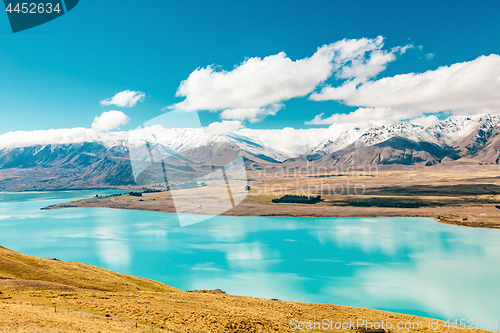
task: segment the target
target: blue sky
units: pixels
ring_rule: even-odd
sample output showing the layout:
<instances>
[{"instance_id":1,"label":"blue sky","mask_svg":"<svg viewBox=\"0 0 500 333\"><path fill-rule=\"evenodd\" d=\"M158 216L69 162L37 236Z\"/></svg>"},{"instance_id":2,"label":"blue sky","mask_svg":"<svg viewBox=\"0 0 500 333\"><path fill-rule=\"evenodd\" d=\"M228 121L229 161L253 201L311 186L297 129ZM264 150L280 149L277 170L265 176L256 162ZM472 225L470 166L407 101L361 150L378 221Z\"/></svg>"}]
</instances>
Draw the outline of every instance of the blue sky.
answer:
<instances>
[{"instance_id":1,"label":"blue sky","mask_svg":"<svg viewBox=\"0 0 500 333\"><path fill-rule=\"evenodd\" d=\"M179 84L197 69L216 64L229 72L248 58L257 57L262 58L283 52L293 61L310 57L322 46L339 40L384 37L383 50L390 52L394 46L414 45L403 54L398 54L373 80L408 73L419 73L463 62L469 62L483 55L500 54L499 1L483 1L479 3L450 1L395 2L391 1L255 1L249 2L225 1L108 1L82 0L75 9L58 19L25 32L12 34L6 14L0 15L0 108L1 112L0 133L22 130L26 131L56 128L90 127L95 117L105 111L120 110L131 119L122 129L133 128L162 113L161 109L183 101L184 97L174 97ZM357 103L361 98L353 98L351 103L336 100L312 101L308 95L280 101L280 110L253 123L243 118L244 127L260 129L291 127L308 128L328 125L308 125L304 124L322 113L326 119L335 113L350 113L361 107L371 107L370 103ZM145 99L134 107L103 106L99 102L127 89L145 93ZM200 111L202 123L206 125L220 120L220 110L216 112ZM331 76L313 91L319 92L324 84L336 86L342 83Z\"/></svg>"}]
</instances>

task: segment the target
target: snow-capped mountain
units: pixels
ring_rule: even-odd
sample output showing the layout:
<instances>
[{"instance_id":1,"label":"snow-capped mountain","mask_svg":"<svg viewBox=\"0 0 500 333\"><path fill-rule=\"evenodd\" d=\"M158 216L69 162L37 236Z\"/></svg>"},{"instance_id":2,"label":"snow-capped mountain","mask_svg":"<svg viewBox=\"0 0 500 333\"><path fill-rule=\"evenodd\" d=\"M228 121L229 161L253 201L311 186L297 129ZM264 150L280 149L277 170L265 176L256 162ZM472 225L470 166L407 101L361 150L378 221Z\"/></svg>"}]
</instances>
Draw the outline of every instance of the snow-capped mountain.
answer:
<instances>
[{"instance_id":1,"label":"snow-capped mountain","mask_svg":"<svg viewBox=\"0 0 500 333\"><path fill-rule=\"evenodd\" d=\"M158 125L128 133L128 145L133 146L139 144L145 140L154 145L157 149L170 150L174 152L180 152L194 149L209 143L229 142L235 144L245 152L258 158L272 162L282 162L290 158L306 155L316 155L322 157L348 148L353 149L373 146L397 137L407 139L414 142L424 142L436 145L442 148L460 146L470 152L485 144L500 121L500 116L482 115L484 116L452 116L434 125L426 127L408 122L400 122L364 129L354 128L336 135L323 130L323 137L329 135L329 137L318 144L315 139L322 136L318 133L307 136L307 130L291 130L274 133L270 130L255 130L243 129L232 133L216 134L208 132L203 128L193 129L166 129ZM470 147L460 142L473 134L477 136L476 141L468 143ZM282 136L288 136L289 140L283 140ZM117 144L112 144L108 143L109 147Z\"/></svg>"},{"instance_id":2,"label":"snow-capped mountain","mask_svg":"<svg viewBox=\"0 0 500 333\"><path fill-rule=\"evenodd\" d=\"M372 127L362 130L355 128L341 134L337 137L333 139L327 139L306 154L310 155L317 154L323 156L349 148L351 149L374 146L381 143L396 137L407 139L416 142L426 142L442 147L450 147L459 146L461 142L469 136L474 134L476 139L474 146L484 145L500 122L500 116L483 115L475 117L465 116L452 116L442 121L435 125L425 127L407 122L400 122L382 126Z\"/></svg>"},{"instance_id":3,"label":"snow-capped mountain","mask_svg":"<svg viewBox=\"0 0 500 333\"><path fill-rule=\"evenodd\" d=\"M322 156L341 150L347 147L352 144L360 138L360 137L366 132L357 127L340 134L338 137L332 139L332 138L327 139L322 142L317 146L308 152L307 155L311 155L318 154Z\"/></svg>"},{"instance_id":4,"label":"snow-capped mountain","mask_svg":"<svg viewBox=\"0 0 500 333\"><path fill-rule=\"evenodd\" d=\"M128 157L128 152L123 146L107 147L100 143L92 142L88 143L79 143L55 145L44 145L30 147L8 148L0 149L0 189L17 191L24 190L69 189L94 188L127 185L133 185L134 181Z\"/></svg>"},{"instance_id":5,"label":"snow-capped mountain","mask_svg":"<svg viewBox=\"0 0 500 333\"><path fill-rule=\"evenodd\" d=\"M211 133L202 128L189 128L185 129L169 128L167 129L158 125L154 126L129 132L128 139L126 143L129 148L141 146L146 142L156 149L162 150L159 155L164 156L167 151L175 153L180 153L198 148L207 144L228 143L233 143L249 154L268 160L275 161L283 161L295 155L287 151L284 152L278 149L272 147L270 143L257 136L247 136L240 132L224 134L216 133ZM139 159L143 158L147 152L142 149L143 157L135 156ZM111 146L122 144L114 142Z\"/></svg>"},{"instance_id":6,"label":"snow-capped mountain","mask_svg":"<svg viewBox=\"0 0 500 333\"><path fill-rule=\"evenodd\" d=\"M404 122L400 122L366 129L354 128L339 134L332 133L327 130L306 130L284 129L279 131L242 129L233 133L211 133L203 129L166 129L160 126L154 126L127 132L115 132L99 141L41 145L12 148L0 148L0 189L11 190L88 188L131 185L137 184L132 170L134 161L149 161L152 156L155 163L168 156L163 167L175 173L179 170L207 170L206 165L224 165L230 162L231 154L241 149L245 158L254 166L269 164L279 165L287 160L291 163L299 163L309 160L318 163L352 165L380 164L431 165L465 158L479 163L500 164L500 116L483 115L472 117L454 116L428 127ZM292 159L301 155L308 158Z\"/></svg>"}]
</instances>

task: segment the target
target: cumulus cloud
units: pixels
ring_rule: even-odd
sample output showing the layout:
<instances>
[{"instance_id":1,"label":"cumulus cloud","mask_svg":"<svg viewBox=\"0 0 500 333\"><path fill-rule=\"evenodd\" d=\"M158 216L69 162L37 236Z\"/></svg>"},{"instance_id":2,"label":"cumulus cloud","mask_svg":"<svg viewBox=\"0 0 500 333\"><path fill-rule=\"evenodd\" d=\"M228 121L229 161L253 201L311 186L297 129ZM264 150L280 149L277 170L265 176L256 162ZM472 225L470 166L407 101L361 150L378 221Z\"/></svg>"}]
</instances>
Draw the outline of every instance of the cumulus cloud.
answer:
<instances>
[{"instance_id":1,"label":"cumulus cloud","mask_svg":"<svg viewBox=\"0 0 500 333\"><path fill-rule=\"evenodd\" d=\"M188 111L201 110L222 111L221 118L226 119L258 121L267 115L274 115L279 109L281 102L297 97L307 96L334 74L339 79L355 79L359 82L363 82L377 75L386 68L387 63L396 60L396 54L403 54L411 45L395 48L390 51L382 50L384 43L384 38L380 36L376 38L346 39L320 47L311 57L293 61L283 52L263 58L254 57L248 59L230 71L226 71L214 66L199 68L190 74L188 78L181 83L176 93L176 97L185 97L184 101L173 105L168 108Z\"/></svg>"},{"instance_id":2,"label":"cumulus cloud","mask_svg":"<svg viewBox=\"0 0 500 333\"><path fill-rule=\"evenodd\" d=\"M399 109L382 107L380 108L360 108L352 112L345 114L334 114L327 118L323 118L324 114L323 113L316 116L310 121L306 122L307 125L328 125L341 124L356 127L360 127L379 126L384 124L403 120L419 116L421 112L419 110L411 109Z\"/></svg>"},{"instance_id":3,"label":"cumulus cloud","mask_svg":"<svg viewBox=\"0 0 500 333\"><path fill-rule=\"evenodd\" d=\"M231 71L225 71L213 66L209 66L195 70L180 86L177 91L176 96L186 98L181 102L176 104L172 107L188 111L199 110L214 110L245 108L258 108L300 96L305 96L315 89L317 85L326 80L332 74L333 68L332 61L334 54L331 46L322 46L312 57L293 61L283 52L263 58L249 58Z\"/></svg>"},{"instance_id":4,"label":"cumulus cloud","mask_svg":"<svg viewBox=\"0 0 500 333\"><path fill-rule=\"evenodd\" d=\"M127 124L130 120L130 118L120 111L112 110L107 112L103 112L100 116L96 116L92 124L92 128L96 131L107 131L118 128L121 125Z\"/></svg>"},{"instance_id":5,"label":"cumulus cloud","mask_svg":"<svg viewBox=\"0 0 500 333\"><path fill-rule=\"evenodd\" d=\"M402 47L398 47L400 46L394 48L393 51L399 52L400 54L404 54L409 49L413 49L414 47L414 45L413 44L409 44Z\"/></svg>"},{"instance_id":6,"label":"cumulus cloud","mask_svg":"<svg viewBox=\"0 0 500 333\"><path fill-rule=\"evenodd\" d=\"M126 115L119 111L104 112L99 116L95 117L91 128L82 128L84 127L28 131L18 131L10 132L0 135L0 148L30 147L31 146L57 144L68 144L90 142L104 142L120 140L125 140L127 137L127 132L108 132L109 130L114 129L121 125L128 123L130 120Z\"/></svg>"},{"instance_id":7,"label":"cumulus cloud","mask_svg":"<svg viewBox=\"0 0 500 333\"><path fill-rule=\"evenodd\" d=\"M4 148L27 147L40 145L61 144L66 144L90 142L104 142L117 139L126 139L126 136L122 136L124 132L98 132L92 129L86 128L70 128L66 129L52 129L48 130L20 131L10 132L0 135L0 147Z\"/></svg>"},{"instance_id":8,"label":"cumulus cloud","mask_svg":"<svg viewBox=\"0 0 500 333\"><path fill-rule=\"evenodd\" d=\"M241 134L255 142L260 143L264 146L268 145L290 156L298 156L304 154L320 142L330 137L337 135L335 129L329 128L294 129L290 127L286 127L281 129L277 129L261 130L245 128L239 130L235 134Z\"/></svg>"},{"instance_id":9,"label":"cumulus cloud","mask_svg":"<svg viewBox=\"0 0 500 333\"><path fill-rule=\"evenodd\" d=\"M145 98L145 93L138 91L134 91L126 90L118 93L114 96L105 100L100 101L100 104L104 106L115 105L121 107L133 107L137 105L137 103L143 101Z\"/></svg>"},{"instance_id":10,"label":"cumulus cloud","mask_svg":"<svg viewBox=\"0 0 500 333\"><path fill-rule=\"evenodd\" d=\"M396 60L396 54L400 54L405 53L408 48L411 48L411 45L393 48L390 52L381 49L384 45L384 38L380 36L374 39L342 40L332 45L337 52L334 60L336 64L336 77L340 79L351 79L357 82L363 82L378 75L381 72L385 70L388 63Z\"/></svg>"},{"instance_id":11,"label":"cumulus cloud","mask_svg":"<svg viewBox=\"0 0 500 333\"><path fill-rule=\"evenodd\" d=\"M433 115L428 115L430 116L421 116L414 119L410 120L410 123L423 126L426 127L434 125L440 122L439 118L437 116Z\"/></svg>"},{"instance_id":12,"label":"cumulus cloud","mask_svg":"<svg viewBox=\"0 0 500 333\"><path fill-rule=\"evenodd\" d=\"M225 121L211 123L206 127L205 131L212 134L229 133L233 133L240 129L244 127L242 124L242 122L237 120L231 121L223 120Z\"/></svg>"},{"instance_id":13,"label":"cumulus cloud","mask_svg":"<svg viewBox=\"0 0 500 333\"><path fill-rule=\"evenodd\" d=\"M482 56L472 61L459 63L418 74L412 73L383 78L378 80L357 84L352 81L347 81L339 87L327 86L318 93L312 94L310 98L317 101L326 100L336 100L352 106L369 107L383 107L413 109L419 110L423 113L451 110L458 112L465 110L481 113L488 112L497 113L500 107L500 96L498 92L500 88L500 56L496 55Z\"/></svg>"},{"instance_id":14,"label":"cumulus cloud","mask_svg":"<svg viewBox=\"0 0 500 333\"><path fill-rule=\"evenodd\" d=\"M72 128L68 129L54 129L48 130L26 131L20 131L10 132L0 135L0 147L5 148L34 146L39 145L46 145L56 143L65 144L87 142L97 139L96 132L86 128Z\"/></svg>"},{"instance_id":15,"label":"cumulus cloud","mask_svg":"<svg viewBox=\"0 0 500 333\"><path fill-rule=\"evenodd\" d=\"M266 107L256 108L243 108L227 109L221 112L220 117L222 119L244 120L248 120L252 123L258 122L268 115L275 115L282 107L283 109L283 104L279 103L276 103Z\"/></svg>"}]
</instances>

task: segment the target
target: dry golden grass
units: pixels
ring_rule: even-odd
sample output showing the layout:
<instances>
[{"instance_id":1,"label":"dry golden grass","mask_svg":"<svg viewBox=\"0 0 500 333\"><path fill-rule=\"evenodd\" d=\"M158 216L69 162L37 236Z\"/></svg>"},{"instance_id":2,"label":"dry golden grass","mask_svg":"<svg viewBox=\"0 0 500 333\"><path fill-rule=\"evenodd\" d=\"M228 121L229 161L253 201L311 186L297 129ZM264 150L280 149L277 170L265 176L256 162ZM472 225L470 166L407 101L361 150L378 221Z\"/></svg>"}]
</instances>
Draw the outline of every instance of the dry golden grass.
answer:
<instances>
[{"instance_id":1,"label":"dry golden grass","mask_svg":"<svg viewBox=\"0 0 500 333\"><path fill-rule=\"evenodd\" d=\"M111 332L161 332L161 330L141 325L136 327L135 323L111 320L86 313L71 311L63 311L55 312L53 308L39 306L35 306L30 304L0 304L0 333L7 332L29 333L84 332L100 332L104 333Z\"/></svg>"},{"instance_id":2,"label":"dry golden grass","mask_svg":"<svg viewBox=\"0 0 500 333\"><path fill-rule=\"evenodd\" d=\"M74 262L64 262L53 259L46 259L23 255L0 246L0 279L15 279L35 281L40 281L69 287L107 291L147 291L172 292L176 289L161 283L141 278L134 277L116 273L88 265Z\"/></svg>"},{"instance_id":3,"label":"dry golden grass","mask_svg":"<svg viewBox=\"0 0 500 333\"><path fill-rule=\"evenodd\" d=\"M442 321L439 330L432 330L427 327L428 320L424 318L366 309L332 305L288 302L230 295L219 292L185 292L154 281L122 275L89 265L45 259L19 254L0 246L0 332L154 332L159 331L182 332L291 332L290 319L306 322L316 322L325 319L342 322L351 320L364 319L373 322L423 322L422 332L438 332L461 331L444 329ZM310 332L325 332L322 330L306 330ZM353 332L346 328L338 332ZM410 332L414 331L402 329L397 332ZM467 332L481 332L476 329Z\"/></svg>"}]
</instances>

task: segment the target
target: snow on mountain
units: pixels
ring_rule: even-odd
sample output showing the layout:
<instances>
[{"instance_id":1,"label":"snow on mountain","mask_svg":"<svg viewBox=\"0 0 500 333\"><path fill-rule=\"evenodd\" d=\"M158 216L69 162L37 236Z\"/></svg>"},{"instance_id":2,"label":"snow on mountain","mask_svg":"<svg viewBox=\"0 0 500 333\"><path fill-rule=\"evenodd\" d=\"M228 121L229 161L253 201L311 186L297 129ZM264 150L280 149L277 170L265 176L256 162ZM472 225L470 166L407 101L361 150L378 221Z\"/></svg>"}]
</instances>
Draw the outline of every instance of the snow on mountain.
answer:
<instances>
[{"instance_id":1,"label":"snow on mountain","mask_svg":"<svg viewBox=\"0 0 500 333\"><path fill-rule=\"evenodd\" d=\"M315 154L326 155L344 149L348 147L357 148L373 146L395 137L402 137L417 142L426 142L435 144L441 146L454 146L477 130L478 132L477 136L484 136L484 133L490 133L500 123L500 116L483 115L479 116L452 116L434 125L426 127L406 122L401 122L380 126L376 126L361 130L356 128L343 133L336 137L324 141L306 154L310 155ZM484 141L484 137L477 140Z\"/></svg>"},{"instance_id":2,"label":"snow on mountain","mask_svg":"<svg viewBox=\"0 0 500 333\"><path fill-rule=\"evenodd\" d=\"M4 155L15 147L18 155L23 150L18 147L38 147L28 151L33 155L41 154L47 146L53 151L57 147L70 146L74 144L82 145L86 142L97 142L108 148L118 149L125 152L131 147L144 147L146 141L155 152L162 156L195 149L206 144L225 142L236 144L244 151L257 157L280 162L293 157L316 154L322 156L347 148L357 148L373 146L395 137L405 138L417 142L427 142L443 147L453 147L459 145L464 151L475 152L483 146L500 123L500 116L484 115L480 116L452 116L434 125L425 127L407 122L399 122L365 129L355 128L337 134L331 129L300 129L286 128L278 130L259 130L244 128L232 133L212 133L203 128L165 128L159 125L129 131L99 133L91 130L82 130L81 135L66 138L64 131L55 135L65 137L61 144L52 143L54 134L50 131L37 131L42 139L38 144L22 141L16 148L17 137L23 137L22 133L10 133L0 136L0 151ZM133 158L144 160L149 157L149 151L141 148ZM467 143L459 143L467 137ZM468 138L474 132L476 137ZM84 153L91 155L90 151Z\"/></svg>"},{"instance_id":3,"label":"snow on mountain","mask_svg":"<svg viewBox=\"0 0 500 333\"><path fill-rule=\"evenodd\" d=\"M325 155L345 148L352 144L362 136L366 132L358 128L354 128L342 133L336 137L327 139L322 142L317 146L308 152L307 154L310 155L316 154Z\"/></svg>"},{"instance_id":4,"label":"snow on mountain","mask_svg":"<svg viewBox=\"0 0 500 333\"><path fill-rule=\"evenodd\" d=\"M62 141L46 133L51 131L39 131L43 140L37 141L16 140L23 133L8 133L0 136L0 150L4 153L14 150L19 153L30 147L36 147L36 149L30 149L30 154L34 155L47 148L53 150L59 147L68 147L74 145L81 145L88 142L97 142L107 148L116 148L122 150L126 150L132 147L143 147L146 142L156 149L158 154L164 157L166 153L176 153L197 148L206 144L211 144L221 142L232 142L248 153L278 161L283 161L289 158L305 153L311 147L303 144L305 140L300 140L300 136L292 148L278 144L274 138L281 134L271 129L272 134L269 140L269 133L265 130L251 130L247 129L231 133L211 133L202 128L165 128L160 125L154 125L146 128L127 131L98 133L91 130L84 131L85 135L67 138ZM142 148L136 150L138 159L143 159L150 153ZM290 129L294 131L308 131ZM288 133L293 137L295 133ZM299 148L298 143L302 143Z\"/></svg>"},{"instance_id":5,"label":"snow on mountain","mask_svg":"<svg viewBox=\"0 0 500 333\"><path fill-rule=\"evenodd\" d=\"M398 136L407 138L416 141L421 141L417 139L420 137L419 133L423 128L422 126L413 124L406 122L399 122L397 123L369 128L366 132L361 135L359 139L355 141L352 145L356 148L376 145L377 144L388 140L394 137Z\"/></svg>"},{"instance_id":6,"label":"snow on mountain","mask_svg":"<svg viewBox=\"0 0 500 333\"><path fill-rule=\"evenodd\" d=\"M313 129L296 129L287 127L279 130L266 130L244 129L239 130L235 134L240 137L243 137L253 143L257 143L268 151L272 151L276 156L276 160L281 161L287 158L300 156L305 154L323 140L333 135L333 131L327 128ZM241 146L243 150L248 149L243 146Z\"/></svg>"},{"instance_id":7,"label":"snow on mountain","mask_svg":"<svg viewBox=\"0 0 500 333\"><path fill-rule=\"evenodd\" d=\"M286 128L278 130L267 130L241 129L235 132L214 134L207 131L203 128L197 128L181 129L171 128L167 129L159 125L155 125L142 129L135 130L129 132L128 141L129 145L144 145L145 140L152 144L158 144L166 148L175 152L180 152L196 148L204 145L208 143L229 142L237 145L244 151L248 153L261 158L280 162L292 157L304 155L320 141L332 135L330 129L300 129Z\"/></svg>"},{"instance_id":8,"label":"snow on mountain","mask_svg":"<svg viewBox=\"0 0 500 333\"><path fill-rule=\"evenodd\" d=\"M491 129L499 124L500 118L499 116L483 115L474 117L466 116L453 116L446 119L435 125L428 127L427 130L432 135L441 137L442 142L447 145L452 146L468 136L475 130L479 128L480 126L485 129Z\"/></svg>"},{"instance_id":9,"label":"snow on mountain","mask_svg":"<svg viewBox=\"0 0 500 333\"><path fill-rule=\"evenodd\" d=\"M308 152L308 155L316 154L325 155L344 149L350 146L357 148L372 146L390 139L397 136L404 137L416 141L423 141L425 135L421 133L424 127L406 122L399 122L397 123L372 127L364 129L355 128L340 134L338 137L325 140L312 150Z\"/></svg>"},{"instance_id":10,"label":"snow on mountain","mask_svg":"<svg viewBox=\"0 0 500 333\"><path fill-rule=\"evenodd\" d=\"M209 133L202 128L194 128L182 129L172 128L166 129L159 125L155 125L150 127L129 132L128 145L133 147L143 145L146 141L157 149L167 149L177 153L182 151L191 150L207 144L226 142L235 144L245 151L256 156L261 156L278 161L282 161L294 155L285 153L275 148L269 143L257 136L246 136L239 132L234 133L220 134Z\"/></svg>"}]
</instances>

